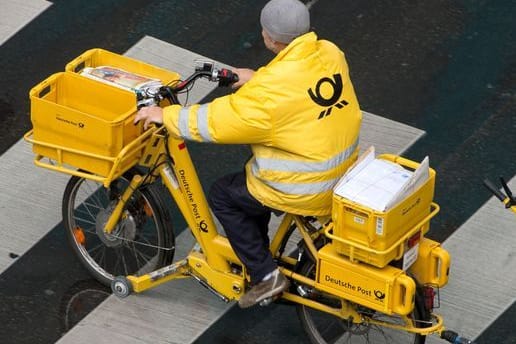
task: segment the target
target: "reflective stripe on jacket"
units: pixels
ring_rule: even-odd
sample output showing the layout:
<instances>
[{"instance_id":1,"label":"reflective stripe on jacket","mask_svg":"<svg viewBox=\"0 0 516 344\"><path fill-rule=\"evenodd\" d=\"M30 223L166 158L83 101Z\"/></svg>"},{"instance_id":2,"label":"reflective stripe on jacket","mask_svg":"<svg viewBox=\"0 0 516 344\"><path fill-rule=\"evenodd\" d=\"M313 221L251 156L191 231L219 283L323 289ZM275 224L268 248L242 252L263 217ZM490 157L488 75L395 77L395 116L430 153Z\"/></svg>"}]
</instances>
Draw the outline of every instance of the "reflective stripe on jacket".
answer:
<instances>
[{"instance_id":1,"label":"reflective stripe on jacket","mask_svg":"<svg viewBox=\"0 0 516 344\"><path fill-rule=\"evenodd\" d=\"M248 82L233 94L218 98L211 102L203 105L196 104L188 107L170 106L164 109L164 124L171 133L194 141L230 144L250 144L254 157L246 164L247 185L251 194L262 203L272 208L296 214L311 215L328 215L331 211L332 188L357 157L358 137L361 119L361 113L349 75L344 55L337 47L328 41L318 40L316 34L311 32L297 38L278 54L267 66L260 68Z\"/></svg>"}]
</instances>

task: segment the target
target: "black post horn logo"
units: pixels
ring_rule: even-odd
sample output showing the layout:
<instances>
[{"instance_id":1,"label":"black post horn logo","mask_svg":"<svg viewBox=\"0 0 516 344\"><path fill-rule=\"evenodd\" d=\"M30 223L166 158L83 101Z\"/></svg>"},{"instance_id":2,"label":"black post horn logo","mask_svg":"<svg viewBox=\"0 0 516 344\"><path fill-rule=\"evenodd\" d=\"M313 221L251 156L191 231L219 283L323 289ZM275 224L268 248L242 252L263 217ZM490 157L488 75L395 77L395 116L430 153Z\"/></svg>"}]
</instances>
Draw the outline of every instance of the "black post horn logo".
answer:
<instances>
[{"instance_id":1,"label":"black post horn logo","mask_svg":"<svg viewBox=\"0 0 516 344\"><path fill-rule=\"evenodd\" d=\"M332 79L328 77L324 77L319 80L316 85L315 90L315 94L312 89L308 89L308 93L311 98L315 103L319 105L327 108L320 113L318 119L321 119L326 116L330 115L332 108L334 105L339 109L349 104L347 101L343 100L339 102L338 101L342 94L343 86L342 78L340 74L334 74ZM333 90L333 94L329 98L325 98L321 93L321 86L325 83L329 83Z\"/></svg>"},{"instance_id":2,"label":"black post horn logo","mask_svg":"<svg viewBox=\"0 0 516 344\"><path fill-rule=\"evenodd\" d=\"M386 295L382 291L376 290L375 289L374 293L377 300L382 301L384 300Z\"/></svg>"}]
</instances>

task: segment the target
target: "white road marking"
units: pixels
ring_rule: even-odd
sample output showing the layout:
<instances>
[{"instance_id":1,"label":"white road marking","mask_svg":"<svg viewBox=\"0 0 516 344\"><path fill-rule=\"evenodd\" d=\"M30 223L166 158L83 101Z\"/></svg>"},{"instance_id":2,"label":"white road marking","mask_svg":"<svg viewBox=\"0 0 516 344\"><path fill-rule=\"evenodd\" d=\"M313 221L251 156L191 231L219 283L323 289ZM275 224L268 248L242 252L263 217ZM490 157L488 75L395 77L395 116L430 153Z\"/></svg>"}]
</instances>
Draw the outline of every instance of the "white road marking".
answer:
<instances>
[{"instance_id":1,"label":"white road marking","mask_svg":"<svg viewBox=\"0 0 516 344\"><path fill-rule=\"evenodd\" d=\"M1 45L22 28L52 4L50 2L43 0L0 0L0 45Z\"/></svg>"},{"instance_id":2,"label":"white road marking","mask_svg":"<svg viewBox=\"0 0 516 344\"><path fill-rule=\"evenodd\" d=\"M462 335L471 339L477 337L486 329L509 307L516 301L516 234L516 217L514 213L506 209L497 198L493 197L446 240L443 245L451 254L452 260L449 284L441 290L441 307L435 311L444 316L446 327L455 331ZM512 189L516 191L516 176L509 183ZM432 338L428 343L443 343ZM479 185L479 189L484 187Z\"/></svg>"}]
</instances>

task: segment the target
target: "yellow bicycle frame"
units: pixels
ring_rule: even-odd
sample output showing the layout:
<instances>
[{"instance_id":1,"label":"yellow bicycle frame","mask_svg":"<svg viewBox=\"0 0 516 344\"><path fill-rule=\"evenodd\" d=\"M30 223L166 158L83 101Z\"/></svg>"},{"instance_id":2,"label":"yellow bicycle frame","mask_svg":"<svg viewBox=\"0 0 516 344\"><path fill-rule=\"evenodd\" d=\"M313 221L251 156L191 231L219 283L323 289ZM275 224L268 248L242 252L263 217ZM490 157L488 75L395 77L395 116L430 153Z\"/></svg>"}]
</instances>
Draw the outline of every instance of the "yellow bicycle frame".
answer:
<instances>
[{"instance_id":1,"label":"yellow bicycle frame","mask_svg":"<svg viewBox=\"0 0 516 344\"><path fill-rule=\"evenodd\" d=\"M97 181L107 187L134 164L128 162L128 157L140 165L156 169L162 181L178 206L198 244L183 260L141 276L126 276L134 292L142 292L171 280L192 277L225 301L238 300L245 291L247 275L246 270L232 249L227 238L219 235L194 166L185 143L182 139L168 136L165 128L152 127L133 141L114 158L110 158L111 170L105 177L67 167L59 158L55 164L43 162L43 156L37 154L34 161L40 167ZM364 300L332 287L317 277L321 270L337 276L344 271L342 266L360 270L361 266L355 267L353 257L344 257L332 252L331 245L326 245L324 250L319 250L313 240L323 235L333 240L343 240L331 234L332 223L315 230L308 225L302 216L286 213L271 242L270 249L274 258L290 266L296 266L297 259L280 254L281 246L289 232L289 228L294 224L304 242L304 246L317 263L316 278L309 278L285 267L280 267L281 272L294 281L334 296L342 301L340 308L334 308L313 300L285 291L281 297L294 303L301 304L338 317L344 320L393 328L403 331L425 335L444 332L443 320L440 316L432 314L431 324L417 328L407 316L414 306L408 295L414 292L414 285L410 277L402 275L397 282L388 286L400 295L393 297L394 304L379 308L373 303L365 303L387 314L398 314L406 324L402 325L371 319L364 319L356 310L354 304L362 304ZM417 277L420 283L441 286L447 283L447 271L450 263L449 256L438 244L423 237L418 261L412 266L412 274ZM143 181L154 181L156 177L135 175L112 212L104 228L107 233L113 231L123 215L125 203ZM40 147L56 150L58 158L66 152L89 157L87 152L71 150L63 146L56 146L34 140L31 131L24 136L26 140ZM388 279L399 274L391 271L391 275L381 272ZM410 234L417 232L417 228L412 228ZM328 219L321 219L320 223L326 223ZM425 221L437 212L433 211ZM166 157L171 155L173 162Z\"/></svg>"},{"instance_id":2,"label":"yellow bicycle frame","mask_svg":"<svg viewBox=\"0 0 516 344\"><path fill-rule=\"evenodd\" d=\"M99 49L93 49L80 56L66 66L67 73L56 74L31 89L31 113L40 121L35 121L36 135L32 129L23 137L33 145L36 166L102 183L107 188L136 164L148 167L151 172L147 176L135 175L113 209L104 227L105 233L112 233L125 215L125 204L142 183L156 181L158 174L183 215L197 243L186 258L141 276L126 276L133 292L141 292L171 280L192 277L227 302L238 299L244 294L247 283L246 268L239 260L226 238L219 235L200 182L184 140L168 136L165 128L153 127L146 131L133 126L133 109L125 107L123 98L135 96L101 84L88 86L92 94L102 94L114 108L105 109L101 117L92 119L91 128L106 140L94 147L75 145L78 141L74 135L64 134L45 124L47 120L64 110L84 126L83 121L89 120L89 115L65 104L69 93L56 90L81 90L72 96L87 104L91 95L79 86L85 81L71 73L77 73L83 66L104 65L116 65L128 70L135 68L144 74L168 82L180 78L177 74ZM318 219L320 226L315 227L303 216L285 214L271 242L270 249L274 258L281 262L280 271L300 286L310 288L340 300L340 307L332 307L290 292L284 292L281 297L294 303L301 304L357 324L381 326L423 335L440 334L445 330L441 316L432 314L430 321L420 328L408 317L414 308L415 280L420 284L441 287L447 283L450 263L449 254L438 243L424 237L429 220L440 209L433 202L430 214L406 231L400 225L402 236L386 248L368 246L343 237L332 230L341 228L327 219ZM302 250L314 261L314 276L305 276L295 269L301 262L301 254L297 259L283 254L285 242L292 234L293 225L303 239ZM406 271L387 265L392 259L398 260L415 241L420 249L413 250L415 261ZM357 305L385 314L399 317L404 324L376 320L358 311ZM383 257L374 263L360 259L364 254ZM350 249L347 255L338 250L339 245ZM125 109L124 118L119 118L119 107ZM324 238L325 244L321 247L315 242ZM84 134L83 140L89 141L91 134ZM374 236L375 228L370 227L370 237ZM61 85L56 80L65 80L69 82ZM60 93L65 95L62 100L55 96ZM508 197L503 201L507 206L510 201ZM516 213L516 205L509 208Z\"/></svg>"},{"instance_id":3,"label":"yellow bicycle frame","mask_svg":"<svg viewBox=\"0 0 516 344\"><path fill-rule=\"evenodd\" d=\"M227 238L219 235L200 182L185 143L182 139L167 136L164 129L155 129L140 162L145 165L157 164L159 173L163 182L177 204L198 244L185 259L142 276L127 276L134 292L142 292L171 280L189 277L194 278L225 301L238 300L243 294L246 284L246 271L231 247ZM282 273L301 284L331 293L343 300L341 308L334 308L289 292L282 293L282 298L300 304L334 315L343 319L351 319L358 323L365 321L347 299L345 294L336 293L331 289L314 279L309 278L287 268L281 266ZM314 243L314 238L324 234L325 227L314 232L307 227L303 217L286 213L272 240L270 248L274 257L292 266L298 261L294 258L281 255L279 251L291 225L295 225L312 257L319 262L319 251ZM416 327L408 317L401 315L406 325L396 325L379 321L367 320L372 323L414 333L426 335L433 333L439 333L444 330L442 317L433 315L432 326L422 328ZM105 230L110 232L118 222L123 210L124 199L128 199L142 180L142 176L136 175L108 221ZM408 303L399 307L404 315L412 311L413 303ZM166 163L165 151L173 157L173 163ZM395 315L395 309L385 309L386 313ZM401 286L410 290L411 283ZM232 269L236 264L241 269ZM444 266L450 262L444 261Z\"/></svg>"}]
</instances>

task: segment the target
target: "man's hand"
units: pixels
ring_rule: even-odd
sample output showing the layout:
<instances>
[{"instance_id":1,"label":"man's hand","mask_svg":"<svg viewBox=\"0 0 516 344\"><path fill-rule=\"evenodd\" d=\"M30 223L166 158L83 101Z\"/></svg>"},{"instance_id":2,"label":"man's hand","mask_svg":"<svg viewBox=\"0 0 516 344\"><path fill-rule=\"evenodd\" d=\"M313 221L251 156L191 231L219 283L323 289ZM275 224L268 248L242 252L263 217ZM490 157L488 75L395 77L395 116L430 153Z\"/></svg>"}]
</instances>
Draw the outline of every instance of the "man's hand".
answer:
<instances>
[{"instance_id":1,"label":"man's hand","mask_svg":"<svg viewBox=\"0 0 516 344\"><path fill-rule=\"evenodd\" d=\"M134 124L136 124L143 119L144 126L145 131L151 123L163 124L163 111L161 107L155 106L150 106L148 107L144 107L140 109L136 115L134 120Z\"/></svg>"},{"instance_id":2,"label":"man's hand","mask_svg":"<svg viewBox=\"0 0 516 344\"><path fill-rule=\"evenodd\" d=\"M234 68L236 69L232 69L233 73L237 74L239 78L239 81L233 84L232 83L232 88L238 88L240 87L244 84L251 79L255 72L254 70L246 68Z\"/></svg>"}]
</instances>

